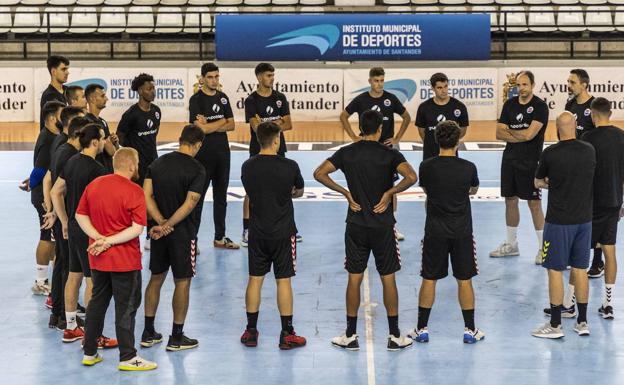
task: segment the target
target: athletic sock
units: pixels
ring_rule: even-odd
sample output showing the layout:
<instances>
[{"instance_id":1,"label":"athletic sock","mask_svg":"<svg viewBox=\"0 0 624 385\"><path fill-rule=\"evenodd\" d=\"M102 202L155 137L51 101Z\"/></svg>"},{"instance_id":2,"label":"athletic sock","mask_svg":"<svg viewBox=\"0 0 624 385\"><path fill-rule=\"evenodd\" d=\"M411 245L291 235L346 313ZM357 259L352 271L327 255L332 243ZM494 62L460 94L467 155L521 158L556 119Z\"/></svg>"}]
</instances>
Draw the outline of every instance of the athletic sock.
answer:
<instances>
[{"instance_id":1,"label":"athletic sock","mask_svg":"<svg viewBox=\"0 0 624 385\"><path fill-rule=\"evenodd\" d=\"M394 316L388 316L389 334L390 334L397 338L400 337L400 332L398 324L398 315Z\"/></svg>"},{"instance_id":2,"label":"athletic sock","mask_svg":"<svg viewBox=\"0 0 624 385\"><path fill-rule=\"evenodd\" d=\"M354 334L356 334L357 328L357 316L352 317L347 315L347 322L346 337L350 337Z\"/></svg>"},{"instance_id":3,"label":"athletic sock","mask_svg":"<svg viewBox=\"0 0 624 385\"><path fill-rule=\"evenodd\" d=\"M289 315L283 316L284 315L280 316L281 320L282 330L283 331L290 333L292 333L293 329L292 323L293 317L293 315Z\"/></svg>"},{"instance_id":4,"label":"athletic sock","mask_svg":"<svg viewBox=\"0 0 624 385\"><path fill-rule=\"evenodd\" d=\"M36 280L37 284L42 285L46 282L45 281L48 277L48 265L41 265L37 264L36 267Z\"/></svg>"},{"instance_id":5,"label":"athletic sock","mask_svg":"<svg viewBox=\"0 0 624 385\"><path fill-rule=\"evenodd\" d=\"M173 323L172 330L172 336L175 337L179 337L183 335L183 328L184 324L179 324Z\"/></svg>"},{"instance_id":6,"label":"athletic sock","mask_svg":"<svg viewBox=\"0 0 624 385\"><path fill-rule=\"evenodd\" d=\"M428 323L429 315L430 317L431 308L427 308L418 306L418 318L417 329L420 330L426 327L427 327Z\"/></svg>"},{"instance_id":7,"label":"athletic sock","mask_svg":"<svg viewBox=\"0 0 624 385\"><path fill-rule=\"evenodd\" d=\"M597 248L593 249L593 255L592 266L600 265L602 262L602 249L600 248Z\"/></svg>"},{"instance_id":8,"label":"athletic sock","mask_svg":"<svg viewBox=\"0 0 624 385\"><path fill-rule=\"evenodd\" d=\"M465 327L474 332L475 328L474 313L474 309L464 310L462 308L462 313L465 325Z\"/></svg>"},{"instance_id":9,"label":"athletic sock","mask_svg":"<svg viewBox=\"0 0 624 385\"><path fill-rule=\"evenodd\" d=\"M154 320L155 322L155 316L150 317L146 316L145 317L145 325L144 329L148 332L151 333L155 333Z\"/></svg>"},{"instance_id":10,"label":"athletic sock","mask_svg":"<svg viewBox=\"0 0 624 385\"><path fill-rule=\"evenodd\" d=\"M605 293L603 301L603 307L612 306L613 294L613 290L615 286L615 284L605 284Z\"/></svg>"},{"instance_id":11,"label":"athletic sock","mask_svg":"<svg viewBox=\"0 0 624 385\"><path fill-rule=\"evenodd\" d=\"M588 304L586 303L577 303L578 312L577 319L577 323L586 322L587 322L587 310Z\"/></svg>"},{"instance_id":12,"label":"athletic sock","mask_svg":"<svg viewBox=\"0 0 624 385\"><path fill-rule=\"evenodd\" d=\"M70 312L66 311L65 313L67 326L65 327L69 330L73 330L77 328L77 319L76 321L77 315L77 311Z\"/></svg>"},{"instance_id":13,"label":"athletic sock","mask_svg":"<svg viewBox=\"0 0 624 385\"><path fill-rule=\"evenodd\" d=\"M257 323L259 312L255 312L253 313L247 312L247 329L256 329L257 327Z\"/></svg>"},{"instance_id":14,"label":"athletic sock","mask_svg":"<svg viewBox=\"0 0 624 385\"><path fill-rule=\"evenodd\" d=\"M538 242L538 247L541 249L543 246L543 230L535 230Z\"/></svg>"},{"instance_id":15,"label":"athletic sock","mask_svg":"<svg viewBox=\"0 0 624 385\"><path fill-rule=\"evenodd\" d=\"M574 285L570 284L568 284L568 288L564 296L563 303L563 307L568 308L573 307L575 303L575 294L574 289L575 291Z\"/></svg>"},{"instance_id":16,"label":"athletic sock","mask_svg":"<svg viewBox=\"0 0 624 385\"><path fill-rule=\"evenodd\" d=\"M507 243L513 245L517 243L517 227L513 227L507 226Z\"/></svg>"},{"instance_id":17,"label":"athletic sock","mask_svg":"<svg viewBox=\"0 0 624 385\"><path fill-rule=\"evenodd\" d=\"M249 219L247 218L243 218L243 229L246 230L249 228Z\"/></svg>"},{"instance_id":18,"label":"athletic sock","mask_svg":"<svg viewBox=\"0 0 624 385\"><path fill-rule=\"evenodd\" d=\"M551 319L550 323L552 327L559 327L561 324L561 315L562 305L556 305L550 304L551 312Z\"/></svg>"}]
</instances>

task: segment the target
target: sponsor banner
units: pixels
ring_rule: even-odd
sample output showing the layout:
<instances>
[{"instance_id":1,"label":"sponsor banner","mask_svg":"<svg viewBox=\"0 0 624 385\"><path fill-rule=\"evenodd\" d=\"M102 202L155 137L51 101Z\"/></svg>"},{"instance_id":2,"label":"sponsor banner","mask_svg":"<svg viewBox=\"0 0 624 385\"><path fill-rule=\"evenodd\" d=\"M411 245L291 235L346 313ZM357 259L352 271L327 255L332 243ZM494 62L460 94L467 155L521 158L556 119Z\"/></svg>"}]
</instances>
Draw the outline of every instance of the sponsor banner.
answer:
<instances>
[{"instance_id":1,"label":"sponsor banner","mask_svg":"<svg viewBox=\"0 0 624 385\"><path fill-rule=\"evenodd\" d=\"M33 116L33 98L34 100L32 68L3 68L0 72L0 121L7 122L24 122L31 121Z\"/></svg>"},{"instance_id":2,"label":"sponsor banner","mask_svg":"<svg viewBox=\"0 0 624 385\"><path fill-rule=\"evenodd\" d=\"M100 84L105 87L109 101L106 108L101 114L104 119L112 121L119 121L123 113L132 105L138 101L138 94L131 90L131 83L134 77L142 72L146 72L154 76L155 80L156 97L154 101L162 110L162 122L183 122L188 118L188 100L190 96L188 92L192 89L188 83L188 70L184 68L174 68L168 69L162 68L145 70L128 68L78 68L70 67L69 81L65 86L78 85L84 87L92 83ZM49 75L46 68L35 69L35 106L34 121L39 121L39 114L41 94L49 83Z\"/></svg>"},{"instance_id":3,"label":"sponsor banner","mask_svg":"<svg viewBox=\"0 0 624 385\"><path fill-rule=\"evenodd\" d=\"M404 69L388 68L386 71L384 89L396 95L399 100L405 105L413 120L415 120L418 107L423 101L432 97L433 93L429 79L436 72L444 72L449 78L449 95L458 99L464 103L468 110L470 120L492 120L496 119L499 88L497 69L487 68L470 68L436 69L427 68L417 69ZM346 70L344 74L345 92L344 97L345 107L355 97L361 93L367 91L370 87L368 83L368 70L363 69ZM357 121L355 113L350 119Z\"/></svg>"},{"instance_id":4,"label":"sponsor banner","mask_svg":"<svg viewBox=\"0 0 624 385\"><path fill-rule=\"evenodd\" d=\"M306 187L304 194L301 198L294 199L293 202L313 202L326 201L324 202L337 201L344 202L346 211L346 199L341 194L324 187ZM500 187L483 187L478 190L476 195L471 196L471 202L500 202L504 200L500 195ZM426 195L421 188L411 188L401 193L397 194L399 201L406 202L425 202ZM245 192L244 187L228 187L227 200L231 202L238 202L244 200ZM204 198L206 202L212 202L212 186Z\"/></svg>"},{"instance_id":5,"label":"sponsor banner","mask_svg":"<svg viewBox=\"0 0 624 385\"><path fill-rule=\"evenodd\" d=\"M295 121L337 121L343 107L343 69L288 69L276 67L274 89L285 94L290 104L291 118ZM244 99L256 90L258 82L252 66L248 68L220 68L220 81L222 85L222 91L226 93L231 100L235 121L245 121L244 106ZM189 83L192 87L193 92L199 91L200 68L189 69Z\"/></svg>"},{"instance_id":6,"label":"sponsor banner","mask_svg":"<svg viewBox=\"0 0 624 385\"><path fill-rule=\"evenodd\" d=\"M218 60L243 61L269 60L274 61L317 61L386 60L488 60L490 56L490 17L485 14L336 14L312 15L260 15L217 15L215 23L219 26L216 30L216 56Z\"/></svg>"}]
</instances>

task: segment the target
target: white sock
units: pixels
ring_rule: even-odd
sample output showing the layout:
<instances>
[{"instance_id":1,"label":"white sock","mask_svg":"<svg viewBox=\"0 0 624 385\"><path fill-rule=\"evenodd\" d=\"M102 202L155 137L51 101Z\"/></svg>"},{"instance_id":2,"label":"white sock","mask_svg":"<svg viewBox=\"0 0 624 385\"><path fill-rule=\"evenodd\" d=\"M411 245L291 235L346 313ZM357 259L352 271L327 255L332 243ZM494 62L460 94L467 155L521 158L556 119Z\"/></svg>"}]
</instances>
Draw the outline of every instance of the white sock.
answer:
<instances>
[{"instance_id":1,"label":"white sock","mask_svg":"<svg viewBox=\"0 0 624 385\"><path fill-rule=\"evenodd\" d=\"M540 250L543 246L543 230L535 230L538 241L538 243Z\"/></svg>"},{"instance_id":2,"label":"white sock","mask_svg":"<svg viewBox=\"0 0 624 385\"><path fill-rule=\"evenodd\" d=\"M41 265L37 264L36 267L36 282L41 285L43 285L45 281L48 277L48 265Z\"/></svg>"},{"instance_id":3,"label":"white sock","mask_svg":"<svg viewBox=\"0 0 624 385\"><path fill-rule=\"evenodd\" d=\"M603 301L603 307L612 306L613 294L613 290L615 286L615 284L605 284L605 295Z\"/></svg>"},{"instance_id":4,"label":"white sock","mask_svg":"<svg viewBox=\"0 0 624 385\"><path fill-rule=\"evenodd\" d=\"M575 291L574 285L568 284L568 288L565 294L563 301L563 305L564 307L569 308L575 305L575 296L574 289Z\"/></svg>"},{"instance_id":5,"label":"white sock","mask_svg":"<svg viewBox=\"0 0 624 385\"><path fill-rule=\"evenodd\" d=\"M67 324L66 328L70 330L73 330L77 328L77 320L76 322L77 315L77 311L70 312L66 311L66 320Z\"/></svg>"},{"instance_id":6,"label":"white sock","mask_svg":"<svg viewBox=\"0 0 624 385\"><path fill-rule=\"evenodd\" d=\"M512 245L517 243L517 227L513 227L507 226L507 243Z\"/></svg>"}]
</instances>

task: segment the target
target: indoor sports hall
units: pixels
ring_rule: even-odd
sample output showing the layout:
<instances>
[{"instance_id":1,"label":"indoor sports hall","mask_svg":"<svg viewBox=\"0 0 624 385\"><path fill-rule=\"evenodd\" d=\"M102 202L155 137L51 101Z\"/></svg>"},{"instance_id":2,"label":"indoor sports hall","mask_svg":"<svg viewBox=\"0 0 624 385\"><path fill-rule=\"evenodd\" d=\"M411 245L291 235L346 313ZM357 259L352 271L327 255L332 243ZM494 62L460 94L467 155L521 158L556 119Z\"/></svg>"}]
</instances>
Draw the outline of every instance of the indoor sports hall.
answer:
<instances>
[{"instance_id":1,"label":"indoor sports hall","mask_svg":"<svg viewBox=\"0 0 624 385\"><path fill-rule=\"evenodd\" d=\"M621 278L616 279L609 249L620 255L623 231L612 224L611 241L598 240L605 255L601 266L592 261L594 239L565 255L563 269L549 267L553 214L553 196L562 197L552 163L545 175L547 149L569 141L591 149L581 125L624 127L624 4L617 0L192 0L0 0L0 214L2 316L0 380L7 384L322 384L547 384L561 382L619 384L624 375ZM126 243L141 261L140 301L133 312L127 300L122 322L133 324L136 368L155 363L151 370L122 368L119 348L110 345L89 356L82 335L67 341L69 317L84 334L93 310L81 274L77 313L68 312L68 287L55 290L64 303L53 322L54 263L41 265L41 241L51 245L58 261L57 234L62 236L60 209L69 217L71 178L68 166L61 172L63 207L56 203L57 183L47 184L44 174L55 173L55 152L42 147L44 132L66 132L82 157L99 142L104 154L110 146L110 172L120 176L114 156L129 147L127 112L145 105L159 107L138 137L153 136L158 159L194 148L195 153L219 132L227 148L225 234L217 235L214 178L203 199L203 207L192 206L186 219L202 217L189 256L193 269L183 335L197 340L194 344L177 343L174 316L174 271L166 276L152 324L163 340L144 347L146 289L151 277L150 260L158 243L180 233L183 221L171 226L154 218L150 200L162 208L154 162L146 178L155 195L141 206L147 224L139 236L115 244L112 233L94 240L79 222L89 243L78 252L93 263ZM381 149L403 160L383 175L400 174L387 188L401 186L407 162L420 180L397 193L392 253L400 264L396 277L400 338L395 342L382 284L373 253L361 275L345 270L351 257L347 249L349 200L321 182L315 170L327 161L336 171L330 177L356 196L351 172L337 166L335 154L367 140L377 142L388 127L393 133ZM259 159L285 142L285 158L297 162L303 183L303 196L291 198L297 238L292 234L292 312L284 311L274 273L277 259L264 280L260 307L251 328L248 281L258 241L254 237L260 210L251 196L251 218L244 221L246 196L258 182L267 189L282 182L272 169L246 177L254 140L261 145ZM438 201L431 180L454 184L461 176L421 179L422 164L453 155L474 164L478 178L462 194L471 216L473 277L474 305L460 306L453 262L446 278L438 277L433 306L424 306L422 284L432 239L427 221ZM529 176L533 207L520 196L518 225L509 222L509 192L509 148L526 142L538 143L539 152ZM609 178L621 204L622 182L598 157L604 154L597 144L589 182L576 184L565 198L576 203L585 190L590 199L566 214L596 213L596 197L603 189L597 178ZM76 91L77 107L98 117L97 137L83 147L86 127L74 139L62 120L64 110L72 106ZM232 124L217 132L195 111L191 97L212 88L225 95L204 111ZM544 118L530 138L520 139L506 113L520 125L537 115L538 106L509 113L510 104L523 99L542 102ZM344 294L351 275L362 277L356 336L351 338ZM365 94L375 100L375 91L382 97L364 110L379 117L380 129L368 135L353 101ZM433 112L431 128L421 106L447 98L464 106L449 111L457 119ZM578 151L555 166L568 168L565 177L576 181L586 168ZM116 300L110 299L101 335L122 341L116 330ZM570 297L569 274L585 275L587 269L588 298ZM262 91L287 98L250 111L249 97ZM43 205L43 213L59 222L45 241L34 205ZM284 140L264 143L261 125L279 126ZM458 147L442 148L441 127L452 126ZM33 203L36 185L48 190L55 208L48 210L45 202ZM76 216L82 218L87 193L101 176L79 190ZM189 123L202 132L199 142L182 141ZM118 190L97 197L102 211L110 209ZM357 165L360 174L379 165L378 159L365 157ZM621 162L624 146L600 142L611 149L613 164ZM563 304L552 294L555 272L562 280ZM163 172L166 181L179 180L189 170L181 168ZM56 87L63 104L57 111L45 95ZM547 224L543 231L531 219L540 204ZM284 333L295 333L306 340L284 347ZM241 343L241 333L252 331L258 346ZM366 194L381 182L372 177L363 183ZM94 273L92 305L103 275ZM585 333L580 333L581 304L586 307ZM360 347L335 343L340 334ZM43 150L51 151L45 166L40 162ZM185 248L176 244L168 253L178 255ZM537 191L533 179L551 184ZM438 149L432 160L426 154L431 145ZM268 192L256 199L278 200ZM113 280L111 296L121 295ZM420 328L425 307L429 320ZM97 109L93 91L101 92ZM281 111L273 125L273 108ZM392 218L392 201L384 210ZM558 322L549 313L562 311ZM470 329L466 311L474 315ZM69 276L77 274L69 261Z\"/></svg>"}]
</instances>

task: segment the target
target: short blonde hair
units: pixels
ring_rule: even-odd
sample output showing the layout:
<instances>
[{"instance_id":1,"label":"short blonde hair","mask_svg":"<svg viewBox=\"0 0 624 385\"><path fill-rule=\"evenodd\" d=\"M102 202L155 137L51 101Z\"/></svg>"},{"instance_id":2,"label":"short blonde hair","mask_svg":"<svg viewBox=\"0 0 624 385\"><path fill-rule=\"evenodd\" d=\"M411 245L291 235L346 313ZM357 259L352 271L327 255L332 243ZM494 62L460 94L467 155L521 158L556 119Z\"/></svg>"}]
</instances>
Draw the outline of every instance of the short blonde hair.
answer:
<instances>
[{"instance_id":1,"label":"short blonde hair","mask_svg":"<svg viewBox=\"0 0 624 385\"><path fill-rule=\"evenodd\" d=\"M115 171L126 170L130 169L130 167L138 165L138 153L136 149L128 147L124 147L116 151L113 157L113 167Z\"/></svg>"}]
</instances>

